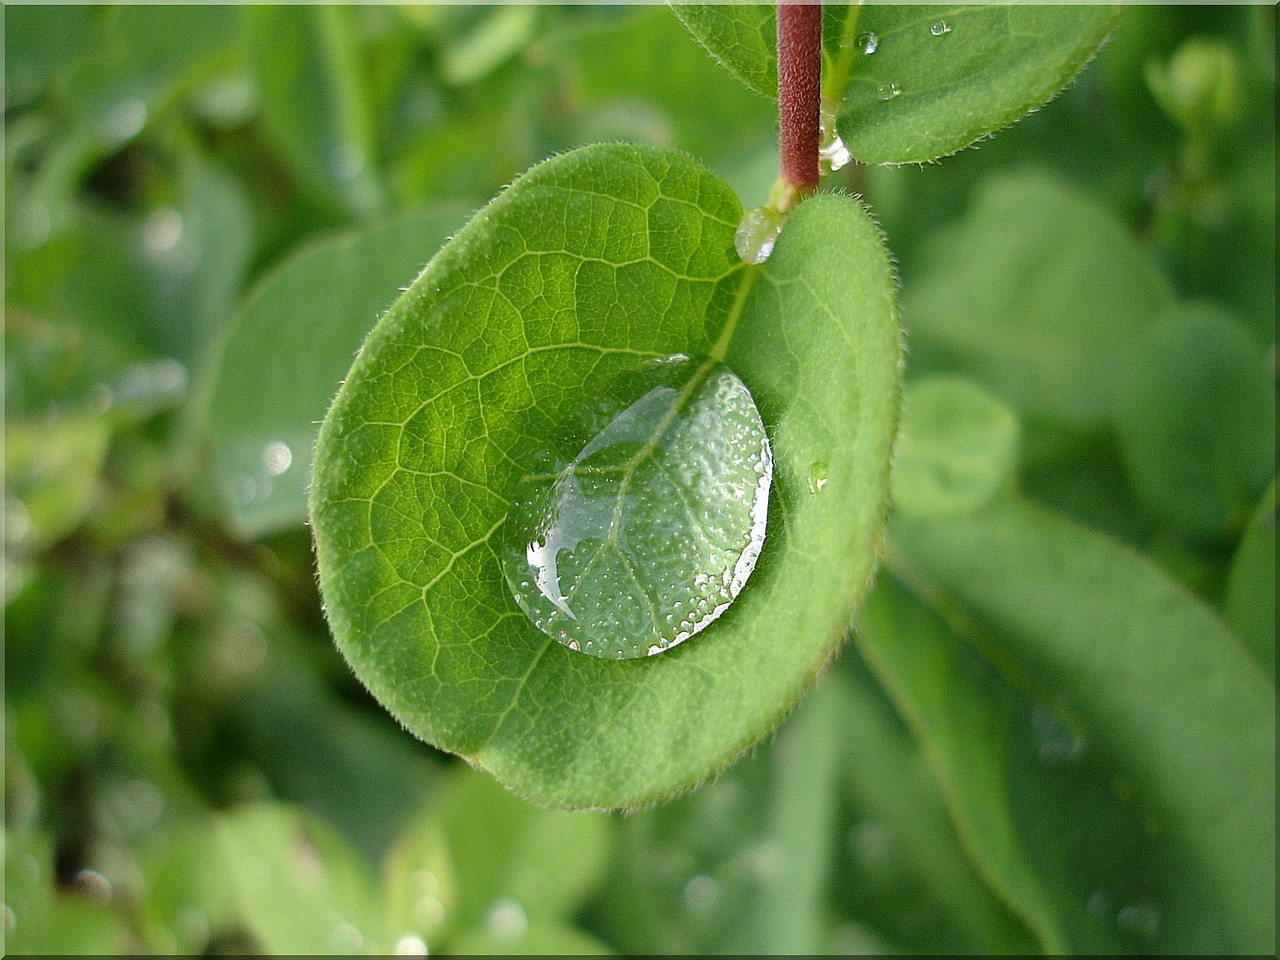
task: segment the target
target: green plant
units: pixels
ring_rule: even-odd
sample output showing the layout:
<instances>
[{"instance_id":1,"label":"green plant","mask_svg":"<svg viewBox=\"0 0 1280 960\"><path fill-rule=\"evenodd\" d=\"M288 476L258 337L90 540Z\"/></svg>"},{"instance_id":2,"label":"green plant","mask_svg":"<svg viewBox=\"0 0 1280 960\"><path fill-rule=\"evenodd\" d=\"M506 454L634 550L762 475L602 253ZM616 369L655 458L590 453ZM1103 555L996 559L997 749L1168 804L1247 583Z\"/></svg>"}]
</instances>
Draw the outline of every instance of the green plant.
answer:
<instances>
[{"instance_id":1,"label":"green plant","mask_svg":"<svg viewBox=\"0 0 1280 960\"><path fill-rule=\"evenodd\" d=\"M781 66L772 6L656 8L6 8L6 938L10 952L1073 952L1267 952L1274 949L1274 12L1267 8L829 6L785 9ZM508 512L547 503L540 479L577 459L603 423L655 385L675 393L624 455L593 475L633 531L598 550L605 567L632 547L652 555L637 577L688 591L690 572L660 548L691 533L735 575L697 631L666 651L613 661L576 652L537 628L515 597L526 540ZM677 461L719 456L729 492L674 515L635 490L679 492L644 450L680 427ZM596 583L590 637L630 608ZM762 475L769 479L763 545L753 535ZM637 627L669 643L660 608ZM314 532L326 618L313 579Z\"/></svg>"}]
</instances>

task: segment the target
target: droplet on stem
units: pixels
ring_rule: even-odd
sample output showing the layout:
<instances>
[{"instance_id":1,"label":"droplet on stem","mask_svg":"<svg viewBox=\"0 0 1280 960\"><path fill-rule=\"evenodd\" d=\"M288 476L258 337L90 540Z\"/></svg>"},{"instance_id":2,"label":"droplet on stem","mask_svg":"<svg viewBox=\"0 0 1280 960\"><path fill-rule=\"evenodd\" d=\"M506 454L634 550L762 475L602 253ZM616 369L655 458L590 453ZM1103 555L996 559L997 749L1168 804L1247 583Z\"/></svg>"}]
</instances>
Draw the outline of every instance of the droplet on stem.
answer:
<instances>
[{"instance_id":1,"label":"droplet on stem","mask_svg":"<svg viewBox=\"0 0 1280 960\"><path fill-rule=\"evenodd\" d=\"M837 171L849 163L852 158L851 154L838 132L836 118L834 112L824 107L821 116L821 138L819 150L820 166L824 174Z\"/></svg>"},{"instance_id":2,"label":"droplet on stem","mask_svg":"<svg viewBox=\"0 0 1280 960\"><path fill-rule=\"evenodd\" d=\"M754 264L764 263L771 254L782 228L784 218L778 211L768 207L760 207L747 211L735 232L735 250L745 263Z\"/></svg>"}]
</instances>

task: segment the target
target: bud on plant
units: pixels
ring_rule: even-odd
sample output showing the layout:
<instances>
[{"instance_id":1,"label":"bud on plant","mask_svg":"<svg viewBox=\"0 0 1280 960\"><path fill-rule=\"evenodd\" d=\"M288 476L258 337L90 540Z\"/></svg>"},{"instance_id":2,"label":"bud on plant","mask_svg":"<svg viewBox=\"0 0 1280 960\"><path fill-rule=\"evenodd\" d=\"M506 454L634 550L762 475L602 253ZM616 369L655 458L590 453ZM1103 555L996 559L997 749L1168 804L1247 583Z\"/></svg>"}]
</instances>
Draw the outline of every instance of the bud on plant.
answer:
<instances>
[{"instance_id":1,"label":"bud on plant","mask_svg":"<svg viewBox=\"0 0 1280 960\"><path fill-rule=\"evenodd\" d=\"M1239 116L1241 103L1240 67L1234 52L1224 43L1203 39L1193 39L1180 46L1166 67L1151 61L1146 68L1147 83L1156 99L1167 113L1193 137L1203 136L1229 125Z\"/></svg>"}]
</instances>

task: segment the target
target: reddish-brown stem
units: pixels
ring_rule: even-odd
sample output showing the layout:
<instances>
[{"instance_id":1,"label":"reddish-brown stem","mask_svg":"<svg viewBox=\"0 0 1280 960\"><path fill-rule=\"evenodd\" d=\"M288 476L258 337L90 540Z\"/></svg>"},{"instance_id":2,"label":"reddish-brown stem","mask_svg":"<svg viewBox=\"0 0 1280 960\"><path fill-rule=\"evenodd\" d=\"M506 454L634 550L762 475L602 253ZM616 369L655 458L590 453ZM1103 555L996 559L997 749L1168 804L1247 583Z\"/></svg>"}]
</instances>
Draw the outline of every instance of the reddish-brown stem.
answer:
<instances>
[{"instance_id":1,"label":"reddish-brown stem","mask_svg":"<svg viewBox=\"0 0 1280 960\"><path fill-rule=\"evenodd\" d=\"M822 10L818 3L795 3L782 0L777 6L778 81L780 116L780 176L786 184L802 194L818 188L819 176Z\"/></svg>"}]
</instances>

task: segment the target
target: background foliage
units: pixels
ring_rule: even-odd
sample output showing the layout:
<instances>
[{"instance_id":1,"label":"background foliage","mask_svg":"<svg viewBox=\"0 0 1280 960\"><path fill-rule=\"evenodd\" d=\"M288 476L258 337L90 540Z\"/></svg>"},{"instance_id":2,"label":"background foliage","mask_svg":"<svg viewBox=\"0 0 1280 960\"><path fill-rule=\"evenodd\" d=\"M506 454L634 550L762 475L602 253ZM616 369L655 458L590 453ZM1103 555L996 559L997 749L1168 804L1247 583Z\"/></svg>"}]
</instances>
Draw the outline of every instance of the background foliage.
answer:
<instances>
[{"instance_id":1,"label":"background foliage","mask_svg":"<svg viewBox=\"0 0 1280 960\"><path fill-rule=\"evenodd\" d=\"M907 394L883 564L852 641L793 716L738 764L692 793L631 815L541 810L405 734L355 680L331 643L314 583L304 490L315 426L374 320L467 216L531 163L580 144L610 139L681 148L711 167L749 207L764 200L776 171L775 106L715 63L668 9L513 7L5 7L5 927L8 952L747 952L1273 952L1274 941L1275 192L1273 7L1129 8L1097 60L1053 104L976 147L930 167L845 167L830 184L866 196L898 261L908 345Z\"/></svg>"}]
</instances>

